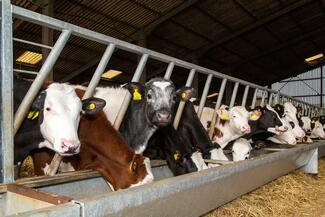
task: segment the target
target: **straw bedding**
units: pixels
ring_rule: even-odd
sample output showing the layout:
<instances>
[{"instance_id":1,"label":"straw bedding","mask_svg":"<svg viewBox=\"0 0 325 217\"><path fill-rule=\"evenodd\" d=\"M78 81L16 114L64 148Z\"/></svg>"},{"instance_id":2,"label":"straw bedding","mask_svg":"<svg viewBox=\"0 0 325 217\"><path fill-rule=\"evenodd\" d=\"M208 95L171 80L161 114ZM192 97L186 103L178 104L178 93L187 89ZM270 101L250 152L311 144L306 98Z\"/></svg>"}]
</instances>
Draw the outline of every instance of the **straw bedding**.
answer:
<instances>
[{"instance_id":1,"label":"straw bedding","mask_svg":"<svg viewBox=\"0 0 325 217\"><path fill-rule=\"evenodd\" d=\"M242 217L252 217L289 216L313 216L311 217L325 216L325 158L319 159L319 172L318 176L309 175L299 170L293 172L277 179L262 187L248 194L236 199L229 203L224 205L204 216L205 217Z\"/></svg>"}]
</instances>

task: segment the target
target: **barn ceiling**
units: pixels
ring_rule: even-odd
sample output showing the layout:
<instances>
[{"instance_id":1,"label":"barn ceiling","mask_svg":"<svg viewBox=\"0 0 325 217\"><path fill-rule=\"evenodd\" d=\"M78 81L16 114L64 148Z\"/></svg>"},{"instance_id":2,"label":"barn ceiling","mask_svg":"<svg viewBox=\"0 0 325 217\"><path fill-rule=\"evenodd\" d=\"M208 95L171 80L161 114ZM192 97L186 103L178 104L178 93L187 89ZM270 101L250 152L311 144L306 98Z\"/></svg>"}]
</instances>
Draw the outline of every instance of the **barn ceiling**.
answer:
<instances>
[{"instance_id":1,"label":"barn ceiling","mask_svg":"<svg viewBox=\"0 0 325 217\"><path fill-rule=\"evenodd\" d=\"M325 51L325 0L193 0L189 1L175 0L96 0L54 0L53 17L83 27L136 44L140 43L148 48L168 55L199 64L205 67L246 80L263 85L267 85L302 72L312 68L303 61L308 57ZM79 75L73 78L72 82L86 82L94 71L97 64L106 47L103 45L73 36L63 51L54 69L54 79L59 81L77 70L82 71ZM113 56L107 68L121 70L125 73L112 80L121 83L129 80L136 67L138 59L136 55L121 51L117 51ZM42 39L42 30L40 26L20 21L15 18L13 26L14 37L41 43ZM12 0L13 4L41 13L48 5L44 4L42 0ZM150 59L147 66L147 77L162 74L167 65ZM14 42L14 58L18 57L21 53L27 49L40 52L39 48L16 42ZM188 73L176 68L173 78L177 81L183 81ZM34 66L16 65L17 68L37 70L41 64ZM54 41L59 36L59 32L54 31ZM204 82L202 75L199 81Z\"/></svg>"}]
</instances>

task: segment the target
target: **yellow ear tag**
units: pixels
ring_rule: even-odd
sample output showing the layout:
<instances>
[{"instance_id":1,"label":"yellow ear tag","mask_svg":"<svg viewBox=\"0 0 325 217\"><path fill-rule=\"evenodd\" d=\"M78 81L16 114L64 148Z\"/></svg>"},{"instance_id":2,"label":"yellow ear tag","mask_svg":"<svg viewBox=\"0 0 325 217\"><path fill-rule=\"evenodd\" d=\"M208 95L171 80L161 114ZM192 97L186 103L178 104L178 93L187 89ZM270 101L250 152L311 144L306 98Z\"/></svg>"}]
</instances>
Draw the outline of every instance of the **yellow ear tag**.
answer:
<instances>
[{"instance_id":1,"label":"yellow ear tag","mask_svg":"<svg viewBox=\"0 0 325 217\"><path fill-rule=\"evenodd\" d=\"M254 113L252 113L250 117L251 120L257 120L258 118L256 114Z\"/></svg>"},{"instance_id":2,"label":"yellow ear tag","mask_svg":"<svg viewBox=\"0 0 325 217\"><path fill-rule=\"evenodd\" d=\"M225 121L229 120L229 116L224 112L222 110L221 114L220 119Z\"/></svg>"},{"instance_id":3,"label":"yellow ear tag","mask_svg":"<svg viewBox=\"0 0 325 217\"><path fill-rule=\"evenodd\" d=\"M39 115L39 111L30 111L28 114L27 119L32 120L36 119Z\"/></svg>"},{"instance_id":4,"label":"yellow ear tag","mask_svg":"<svg viewBox=\"0 0 325 217\"><path fill-rule=\"evenodd\" d=\"M139 89L134 89L133 98L134 101L138 101L142 99L142 97L138 90Z\"/></svg>"},{"instance_id":5,"label":"yellow ear tag","mask_svg":"<svg viewBox=\"0 0 325 217\"><path fill-rule=\"evenodd\" d=\"M187 95L184 91L181 95L181 98L184 99L188 96Z\"/></svg>"},{"instance_id":6,"label":"yellow ear tag","mask_svg":"<svg viewBox=\"0 0 325 217\"><path fill-rule=\"evenodd\" d=\"M180 158L180 153L177 149L173 155L174 159L175 160L179 160Z\"/></svg>"},{"instance_id":7,"label":"yellow ear tag","mask_svg":"<svg viewBox=\"0 0 325 217\"><path fill-rule=\"evenodd\" d=\"M91 110L95 109L96 107L97 106L93 103L89 104L88 108Z\"/></svg>"},{"instance_id":8,"label":"yellow ear tag","mask_svg":"<svg viewBox=\"0 0 325 217\"><path fill-rule=\"evenodd\" d=\"M315 123L317 121L313 120L312 119L311 123Z\"/></svg>"}]
</instances>

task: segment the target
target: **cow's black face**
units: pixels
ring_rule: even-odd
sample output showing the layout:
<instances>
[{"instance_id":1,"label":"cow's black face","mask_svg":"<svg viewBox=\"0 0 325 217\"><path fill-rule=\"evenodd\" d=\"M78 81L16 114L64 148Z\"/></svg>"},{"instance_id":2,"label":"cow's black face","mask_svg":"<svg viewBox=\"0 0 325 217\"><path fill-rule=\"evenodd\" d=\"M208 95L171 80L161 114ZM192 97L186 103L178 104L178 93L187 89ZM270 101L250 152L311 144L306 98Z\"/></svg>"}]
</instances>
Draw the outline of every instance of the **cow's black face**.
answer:
<instances>
[{"instance_id":1,"label":"cow's black face","mask_svg":"<svg viewBox=\"0 0 325 217\"><path fill-rule=\"evenodd\" d=\"M141 85L143 84L133 82L126 85L126 86L132 95L134 100L144 103L144 109L145 115L150 124L158 128L166 126L172 122L175 104L179 99L187 101L186 100L190 99L194 92L193 88L185 87L180 89L176 91L174 85L172 81L161 78L154 78L147 82L146 85Z\"/></svg>"},{"instance_id":2,"label":"cow's black face","mask_svg":"<svg viewBox=\"0 0 325 217\"><path fill-rule=\"evenodd\" d=\"M271 107L267 105L263 109L263 113L261 117L259 119L259 128L276 134L283 132L287 130L287 127L283 125L283 124L279 116L275 110Z\"/></svg>"}]
</instances>

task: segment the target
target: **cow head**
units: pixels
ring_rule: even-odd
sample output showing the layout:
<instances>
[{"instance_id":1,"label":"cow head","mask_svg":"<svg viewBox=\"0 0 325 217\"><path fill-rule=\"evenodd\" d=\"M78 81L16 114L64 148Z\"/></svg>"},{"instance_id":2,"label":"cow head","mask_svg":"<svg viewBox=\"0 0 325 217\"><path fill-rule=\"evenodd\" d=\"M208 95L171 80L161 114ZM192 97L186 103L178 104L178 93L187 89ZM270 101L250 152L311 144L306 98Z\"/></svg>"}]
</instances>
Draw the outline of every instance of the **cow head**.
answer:
<instances>
[{"instance_id":1,"label":"cow head","mask_svg":"<svg viewBox=\"0 0 325 217\"><path fill-rule=\"evenodd\" d=\"M221 121L228 122L231 129L237 132L242 135L250 133L251 129L248 123L249 117L249 112L242 106L235 106L229 109L227 106L223 105L217 110L217 113Z\"/></svg>"},{"instance_id":2,"label":"cow head","mask_svg":"<svg viewBox=\"0 0 325 217\"><path fill-rule=\"evenodd\" d=\"M308 116L304 116L302 117L301 118L302 126L301 126L304 131L306 132L310 132L312 130L311 127L311 120Z\"/></svg>"},{"instance_id":3,"label":"cow head","mask_svg":"<svg viewBox=\"0 0 325 217\"><path fill-rule=\"evenodd\" d=\"M299 136L298 132L300 132L294 129L300 129L301 131L303 130L299 127L295 126L294 122L288 120L284 118L282 118L282 122L287 126L287 131L282 134L283 135L277 136L276 137L281 140L282 140L282 144L296 145L297 143L297 142L296 138L301 139L304 137Z\"/></svg>"},{"instance_id":4,"label":"cow head","mask_svg":"<svg viewBox=\"0 0 325 217\"><path fill-rule=\"evenodd\" d=\"M288 129L287 128L283 123L279 115L270 105L267 105L262 108L260 107L254 108L260 111L260 116L255 120L258 120L258 128L261 130L263 130L279 135L286 131Z\"/></svg>"},{"instance_id":5,"label":"cow head","mask_svg":"<svg viewBox=\"0 0 325 217\"><path fill-rule=\"evenodd\" d=\"M94 114L105 106L105 101L97 98L93 98L81 101L77 95L73 87L66 84L52 83L54 84L49 85L47 89L41 92L33 103L31 109L33 111L28 114L28 119L34 119L37 115L40 128L40 132L45 140L41 145L42 147L46 147L51 149L63 156L67 156L79 153L80 149L80 142L78 136L78 128L82 107L85 114Z\"/></svg>"},{"instance_id":6,"label":"cow head","mask_svg":"<svg viewBox=\"0 0 325 217\"><path fill-rule=\"evenodd\" d=\"M298 118L296 117L301 117L301 111L299 111L299 115L297 109L292 103L288 102L287 101L284 105L284 112L283 116L289 123L292 128L292 132L297 139L303 139L301 138L305 137L305 133L301 127L300 127Z\"/></svg>"},{"instance_id":7,"label":"cow head","mask_svg":"<svg viewBox=\"0 0 325 217\"><path fill-rule=\"evenodd\" d=\"M325 139L325 134L322 124L320 122L318 117L314 117L312 118L311 119L311 129L312 129L311 133L311 137L314 138L318 138Z\"/></svg>"},{"instance_id":8,"label":"cow head","mask_svg":"<svg viewBox=\"0 0 325 217\"><path fill-rule=\"evenodd\" d=\"M252 149L250 142L247 139L241 138L235 141L232 147L232 151L233 161L238 161L248 159L250 155L250 153Z\"/></svg>"},{"instance_id":9,"label":"cow head","mask_svg":"<svg viewBox=\"0 0 325 217\"><path fill-rule=\"evenodd\" d=\"M189 87L185 87L175 90L175 87L172 81L161 78L154 78L149 81L144 85L135 82L127 83L126 87L132 95L134 101L145 102L145 107L144 111L148 120L153 126L157 127L161 127L166 126L171 123L173 117L174 107L177 100L181 100L186 101L190 99L194 93L194 89Z\"/></svg>"}]
</instances>

